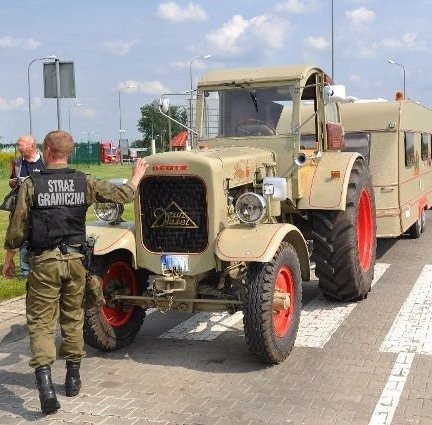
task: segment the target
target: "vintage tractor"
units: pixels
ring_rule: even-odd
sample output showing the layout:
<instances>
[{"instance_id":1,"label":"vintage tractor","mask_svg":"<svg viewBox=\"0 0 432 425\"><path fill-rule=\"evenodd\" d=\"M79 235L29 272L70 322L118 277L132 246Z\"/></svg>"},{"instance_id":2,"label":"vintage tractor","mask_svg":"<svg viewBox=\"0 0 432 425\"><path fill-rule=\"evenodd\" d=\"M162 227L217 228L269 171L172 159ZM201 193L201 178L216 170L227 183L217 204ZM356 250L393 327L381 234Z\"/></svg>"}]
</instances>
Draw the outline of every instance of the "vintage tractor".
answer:
<instances>
[{"instance_id":1,"label":"vintage tractor","mask_svg":"<svg viewBox=\"0 0 432 425\"><path fill-rule=\"evenodd\" d=\"M115 350L130 343L140 328L148 308L171 309L190 313L200 311L243 311L245 336L249 349L264 363L275 364L284 360L293 348L299 324L302 299L302 281L310 280L310 259L315 263L319 285L325 294L335 300L356 301L366 298L373 278L376 247L375 207L370 174L364 158L357 152L344 152L343 129L339 119L338 102L349 101L342 86L334 86L321 69L310 66L239 69L211 72L199 81L197 90L195 138L192 150L160 153L148 157L149 167L139 186L135 204L135 223L119 221L115 205L103 207L106 221L89 225L86 232L96 237L94 271L101 276L108 305L86 311L85 340L89 345L105 351ZM160 102L162 114L169 103L163 97Z\"/></svg>"}]
</instances>

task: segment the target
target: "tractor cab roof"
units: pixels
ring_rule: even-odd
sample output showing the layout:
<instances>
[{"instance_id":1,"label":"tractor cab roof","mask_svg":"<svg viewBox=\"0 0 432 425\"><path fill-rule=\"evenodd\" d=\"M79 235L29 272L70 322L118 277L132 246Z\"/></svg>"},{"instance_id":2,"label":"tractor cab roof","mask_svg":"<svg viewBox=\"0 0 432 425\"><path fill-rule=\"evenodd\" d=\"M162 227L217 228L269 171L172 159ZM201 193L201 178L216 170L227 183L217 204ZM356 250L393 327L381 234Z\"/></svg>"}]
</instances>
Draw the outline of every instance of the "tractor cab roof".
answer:
<instances>
[{"instance_id":1,"label":"tractor cab roof","mask_svg":"<svg viewBox=\"0 0 432 425\"><path fill-rule=\"evenodd\" d=\"M228 69L213 70L202 77L198 83L198 87L206 87L237 84L240 85L246 85L256 83L284 82L292 80L300 80L300 85L303 86L315 82L314 76L318 73L324 73L321 69L311 65L297 65L293 66L267 67L248 68ZM331 83L331 78L326 75L325 81Z\"/></svg>"}]
</instances>

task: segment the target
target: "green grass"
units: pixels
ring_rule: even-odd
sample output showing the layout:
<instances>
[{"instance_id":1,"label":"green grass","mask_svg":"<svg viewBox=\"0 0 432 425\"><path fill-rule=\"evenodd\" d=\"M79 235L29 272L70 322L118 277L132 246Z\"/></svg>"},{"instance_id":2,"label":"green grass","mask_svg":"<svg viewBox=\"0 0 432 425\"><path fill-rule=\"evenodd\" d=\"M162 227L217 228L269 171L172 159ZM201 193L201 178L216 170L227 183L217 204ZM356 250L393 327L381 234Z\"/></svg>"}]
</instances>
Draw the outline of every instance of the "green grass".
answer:
<instances>
[{"instance_id":1,"label":"green grass","mask_svg":"<svg viewBox=\"0 0 432 425\"><path fill-rule=\"evenodd\" d=\"M121 178L130 178L132 170L131 164L119 165L114 165L107 164L103 165L73 165L73 167L102 179ZM0 275L0 301L19 296L25 294L25 280L17 278L7 279ZM5 211L0 211L0 239L3 245L6 232L9 220L9 213ZM8 173L0 173L0 202L10 189L8 185L9 177ZM134 215L133 208L133 203L125 205L123 217L126 220L133 220ZM90 207L87 213L87 222L91 222L97 220L92 207ZM15 275L18 276L19 272L19 255L15 255ZM5 250L0 248L0 264L3 268L5 254Z\"/></svg>"}]
</instances>

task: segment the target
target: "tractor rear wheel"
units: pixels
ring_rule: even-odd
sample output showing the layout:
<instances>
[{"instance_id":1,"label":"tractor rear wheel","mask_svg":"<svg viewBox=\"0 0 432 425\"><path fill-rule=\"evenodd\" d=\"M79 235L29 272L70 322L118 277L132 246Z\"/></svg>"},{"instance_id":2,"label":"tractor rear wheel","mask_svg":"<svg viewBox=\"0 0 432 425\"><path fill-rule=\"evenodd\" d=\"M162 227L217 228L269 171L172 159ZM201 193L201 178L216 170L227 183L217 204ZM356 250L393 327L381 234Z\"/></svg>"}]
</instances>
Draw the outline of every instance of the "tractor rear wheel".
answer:
<instances>
[{"instance_id":1,"label":"tractor rear wheel","mask_svg":"<svg viewBox=\"0 0 432 425\"><path fill-rule=\"evenodd\" d=\"M319 280L319 285L325 295L337 300L348 301L360 300L366 298L372 284L376 254L376 221L374 195L369 171L366 164L361 160L357 160L352 168L347 191L345 211L321 211L313 214L313 235L314 257L316 264L315 272Z\"/></svg>"}]
</instances>

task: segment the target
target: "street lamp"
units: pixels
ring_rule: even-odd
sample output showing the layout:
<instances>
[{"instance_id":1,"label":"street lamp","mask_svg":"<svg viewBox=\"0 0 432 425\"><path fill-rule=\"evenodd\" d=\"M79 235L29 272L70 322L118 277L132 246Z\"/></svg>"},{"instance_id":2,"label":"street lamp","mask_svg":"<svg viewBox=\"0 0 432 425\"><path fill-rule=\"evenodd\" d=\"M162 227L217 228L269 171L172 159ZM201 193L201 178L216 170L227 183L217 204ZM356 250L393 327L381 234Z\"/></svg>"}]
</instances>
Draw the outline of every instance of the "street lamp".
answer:
<instances>
[{"instance_id":1,"label":"street lamp","mask_svg":"<svg viewBox=\"0 0 432 425\"><path fill-rule=\"evenodd\" d=\"M74 107L78 107L83 105L81 103L77 103L72 105L71 106L70 104L69 109L68 124L69 134L71 134L71 109Z\"/></svg>"},{"instance_id":2,"label":"street lamp","mask_svg":"<svg viewBox=\"0 0 432 425\"><path fill-rule=\"evenodd\" d=\"M119 133L121 137L122 127L122 119L121 100L121 93L123 90L135 88L137 86L132 85L128 85L130 86L127 86L119 88L118 92L118 96L119 114Z\"/></svg>"},{"instance_id":3,"label":"street lamp","mask_svg":"<svg viewBox=\"0 0 432 425\"><path fill-rule=\"evenodd\" d=\"M190 114L189 125L191 129L192 127L193 113L193 80L192 69L193 63L199 60L203 60L211 58L211 54L207 54L203 56L198 56L193 58L190 63ZM193 144L193 132L191 132L190 136L190 140L192 146Z\"/></svg>"},{"instance_id":4,"label":"street lamp","mask_svg":"<svg viewBox=\"0 0 432 425\"><path fill-rule=\"evenodd\" d=\"M388 59L388 63L396 65L401 67L403 71L403 91L404 99L406 99L406 73L405 68L403 65L399 63L394 61L395 60Z\"/></svg>"},{"instance_id":5,"label":"street lamp","mask_svg":"<svg viewBox=\"0 0 432 425\"><path fill-rule=\"evenodd\" d=\"M334 0L331 0L331 65L332 79L334 83Z\"/></svg>"},{"instance_id":6,"label":"street lamp","mask_svg":"<svg viewBox=\"0 0 432 425\"><path fill-rule=\"evenodd\" d=\"M54 55L48 55L50 56L45 56L47 57L33 59L28 65L28 70L27 74L28 78L28 100L29 120L29 130L31 136L32 134L32 124L31 103L31 95L30 74L30 68L33 63L37 61L47 60L52 59L50 60L54 60L58 58Z\"/></svg>"}]
</instances>

